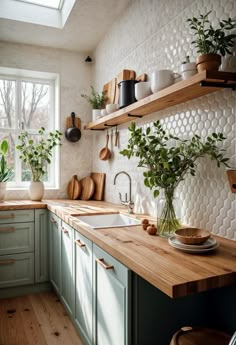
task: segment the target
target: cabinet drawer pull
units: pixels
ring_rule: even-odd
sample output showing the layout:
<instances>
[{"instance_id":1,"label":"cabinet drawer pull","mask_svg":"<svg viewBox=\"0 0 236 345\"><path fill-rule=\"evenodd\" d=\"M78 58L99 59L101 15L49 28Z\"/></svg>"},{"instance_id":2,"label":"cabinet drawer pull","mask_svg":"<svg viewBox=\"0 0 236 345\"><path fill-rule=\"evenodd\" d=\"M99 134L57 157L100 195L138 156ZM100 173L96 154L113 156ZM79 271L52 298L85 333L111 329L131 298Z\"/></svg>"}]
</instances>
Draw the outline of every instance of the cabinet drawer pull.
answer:
<instances>
[{"instance_id":1,"label":"cabinet drawer pull","mask_svg":"<svg viewBox=\"0 0 236 345\"><path fill-rule=\"evenodd\" d=\"M50 221L54 224L58 222L53 218L50 218Z\"/></svg>"},{"instance_id":2,"label":"cabinet drawer pull","mask_svg":"<svg viewBox=\"0 0 236 345\"><path fill-rule=\"evenodd\" d=\"M15 217L14 213L6 215L0 215L0 219L11 219Z\"/></svg>"},{"instance_id":3,"label":"cabinet drawer pull","mask_svg":"<svg viewBox=\"0 0 236 345\"><path fill-rule=\"evenodd\" d=\"M61 227L61 231L66 234L70 232L69 231L63 227Z\"/></svg>"},{"instance_id":4,"label":"cabinet drawer pull","mask_svg":"<svg viewBox=\"0 0 236 345\"><path fill-rule=\"evenodd\" d=\"M104 269L108 270L109 269L113 269L114 267L115 266L109 265L107 265L104 260L103 258L98 259L97 257L96 262L99 263Z\"/></svg>"},{"instance_id":5,"label":"cabinet drawer pull","mask_svg":"<svg viewBox=\"0 0 236 345\"><path fill-rule=\"evenodd\" d=\"M4 228L0 228L0 233L9 233L14 232L17 230L13 227L6 227Z\"/></svg>"},{"instance_id":6,"label":"cabinet drawer pull","mask_svg":"<svg viewBox=\"0 0 236 345\"><path fill-rule=\"evenodd\" d=\"M15 260L2 260L1 262L0 260L0 265L5 265L14 264L15 262Z\"/></svg>"},{"instance_id":7,"label":"cabinet drawer pull","mask_svg":"<svg viewBox=\"0 0 236 345\"><path fill-rule=\"evenodd\" d=\"M81 240L78 239L74 241L79 247L86 247L85 243L82 243Z\"/></svg>"}]
</instances>

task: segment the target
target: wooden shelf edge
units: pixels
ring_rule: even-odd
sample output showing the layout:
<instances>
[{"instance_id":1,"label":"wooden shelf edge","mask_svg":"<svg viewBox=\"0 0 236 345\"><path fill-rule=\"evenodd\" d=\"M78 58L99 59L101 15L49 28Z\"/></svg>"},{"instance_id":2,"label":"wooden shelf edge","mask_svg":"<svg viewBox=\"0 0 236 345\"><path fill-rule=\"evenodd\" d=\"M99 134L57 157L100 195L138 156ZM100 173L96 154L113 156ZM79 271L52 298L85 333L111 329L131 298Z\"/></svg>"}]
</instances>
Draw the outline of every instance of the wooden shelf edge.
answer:
<instances>
[{"instance_id":1,"label":"wooden shelf edge","mask_svg":"<svg viewBox=\"0 0 236 345\"><path fill-rule=\"evenodd\" d=\"M231 85L236 85L236 73L213 71L203 71L186 80L180 81L139 101L136 102L124 108L103 117L93 122L91 122L84 126L84 130L104 130L112 126L114 126L129 122L136 119L135 115L138 117L146 116L157 111L163 110L175 105L183 103L210 93ZM201 82L206 82L205 86L200 85Z\"/></svg>"}]
</instances>

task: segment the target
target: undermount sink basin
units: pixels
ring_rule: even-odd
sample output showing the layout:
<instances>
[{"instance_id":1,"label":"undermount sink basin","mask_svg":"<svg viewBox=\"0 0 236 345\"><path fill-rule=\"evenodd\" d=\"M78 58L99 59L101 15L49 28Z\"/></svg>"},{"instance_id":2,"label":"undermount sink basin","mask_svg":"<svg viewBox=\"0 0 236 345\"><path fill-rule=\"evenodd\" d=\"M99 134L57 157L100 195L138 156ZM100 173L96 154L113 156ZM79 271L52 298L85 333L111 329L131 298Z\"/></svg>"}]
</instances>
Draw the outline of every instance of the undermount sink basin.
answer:
<instances>
[{"instance_id":1,"label":"undermount sink basin","mask_svg":"<svg viewBox=\"0 0 236 345\"><path fill-rule=\"evenodd\" d=\"M122 227L140 225L141 221L137 219L121 214L106 214L102 215L98 215L80 216L75 217L78 219L82 222L90 226L94 229L105 228Z\"/></svg>"}]
</instances>

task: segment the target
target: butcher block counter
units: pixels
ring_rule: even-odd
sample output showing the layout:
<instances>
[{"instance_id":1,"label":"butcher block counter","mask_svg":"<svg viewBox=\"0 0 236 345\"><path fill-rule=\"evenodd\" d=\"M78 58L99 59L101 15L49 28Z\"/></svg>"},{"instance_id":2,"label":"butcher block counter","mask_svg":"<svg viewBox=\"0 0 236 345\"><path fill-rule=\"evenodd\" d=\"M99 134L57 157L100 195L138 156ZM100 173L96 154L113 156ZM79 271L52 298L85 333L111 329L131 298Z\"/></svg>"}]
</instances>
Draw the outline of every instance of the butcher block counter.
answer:
<instances>
[{"instance_id":1,"label":"butcher block counter","mask_svg":"<svg viewBox=\"0 0 236 345\"><path fill-rule=\"evenodd\" d=\"M150 236L143 230L141 225L128 227L93 229L81 222L74 216L78 215L97 214L117 213L115 212L127 213L126 207L105 202L92 201L50 200L46 200L42 202L19 201L7 201L0 204L0 210L26 209L33 208L47 208L58 216L70 225L132 270L134 272L170 297L175 298L230 285L236 285L236 241L226 239L213 235L219 244L219 247L211 253L202 255L190 254L185 253L171 247L168 243L168 239L157 236ZM145 217L154 223L156 221L148 216L135 214L133 217L141 219Z\"/></svg>"}]
</instances>

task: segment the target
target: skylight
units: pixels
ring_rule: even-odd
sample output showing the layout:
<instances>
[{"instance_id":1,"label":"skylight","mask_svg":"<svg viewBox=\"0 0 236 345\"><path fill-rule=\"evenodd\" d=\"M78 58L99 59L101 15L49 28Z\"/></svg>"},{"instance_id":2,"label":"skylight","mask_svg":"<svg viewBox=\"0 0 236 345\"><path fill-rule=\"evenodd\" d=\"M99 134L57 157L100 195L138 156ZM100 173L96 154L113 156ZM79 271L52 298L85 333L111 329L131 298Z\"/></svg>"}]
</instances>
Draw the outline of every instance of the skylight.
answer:
<instances>
[{"instance_id":1,"label":"skylight","mask_svg":"<svg viewBox=\"0 0 236 345\"><path fill-rule=\"evenodd\" d=\"M63 0L17 0L17 1L30 3L33 4L42 6L57 9L61 9L61 8L63 4Z\"/></svg>"}]
</instances>

